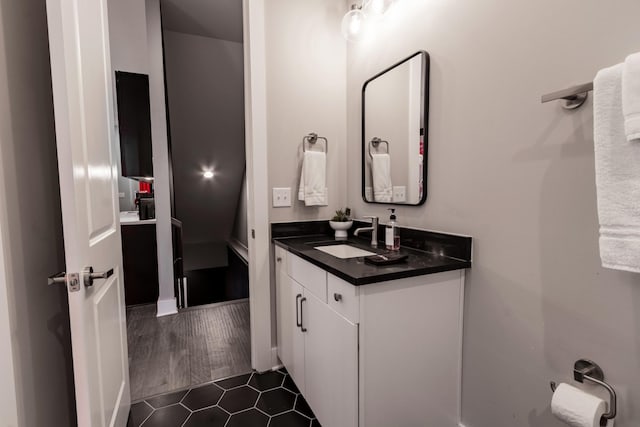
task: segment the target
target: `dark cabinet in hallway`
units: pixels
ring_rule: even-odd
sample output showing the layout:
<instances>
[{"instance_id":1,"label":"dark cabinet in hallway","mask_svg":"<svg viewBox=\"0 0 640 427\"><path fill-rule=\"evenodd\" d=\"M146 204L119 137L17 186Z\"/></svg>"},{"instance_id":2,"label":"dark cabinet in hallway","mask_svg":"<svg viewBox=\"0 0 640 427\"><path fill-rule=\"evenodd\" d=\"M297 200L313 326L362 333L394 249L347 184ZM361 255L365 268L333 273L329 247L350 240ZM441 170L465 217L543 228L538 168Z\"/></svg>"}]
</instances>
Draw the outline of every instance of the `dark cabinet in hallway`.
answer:
<instances>
[{"instance_id":1,"label":"dark cabinet in hallway","mask_svg":"<svg viewBox=\"0 0 640 427\"><path fill-rule=\"evenodd\" d=\"M148 224L121 225L122 235L123 263L125 291L125 301L127 306L154 303L158 300L159 292L157 252L156 226L153 222Z\"/></svg>"}]
</instances>

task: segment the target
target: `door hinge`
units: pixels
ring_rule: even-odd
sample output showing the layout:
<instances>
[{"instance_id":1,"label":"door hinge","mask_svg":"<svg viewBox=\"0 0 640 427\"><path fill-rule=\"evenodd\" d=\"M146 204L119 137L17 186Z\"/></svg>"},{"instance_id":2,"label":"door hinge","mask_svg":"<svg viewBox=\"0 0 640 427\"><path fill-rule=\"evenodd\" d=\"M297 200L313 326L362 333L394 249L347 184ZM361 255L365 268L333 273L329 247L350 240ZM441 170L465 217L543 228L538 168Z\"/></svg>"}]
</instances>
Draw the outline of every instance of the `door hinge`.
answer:
<instances>
[{"instance_id":1,"label":"door hinge","mask_svg":"<svg viewBox=\"0 0 640 427\"><path fill-rule=\"evenodd\" d=\"M254 240L255 238L255 229L252 229L251 231L251 235Z\"/></svg>"}]
</instances>

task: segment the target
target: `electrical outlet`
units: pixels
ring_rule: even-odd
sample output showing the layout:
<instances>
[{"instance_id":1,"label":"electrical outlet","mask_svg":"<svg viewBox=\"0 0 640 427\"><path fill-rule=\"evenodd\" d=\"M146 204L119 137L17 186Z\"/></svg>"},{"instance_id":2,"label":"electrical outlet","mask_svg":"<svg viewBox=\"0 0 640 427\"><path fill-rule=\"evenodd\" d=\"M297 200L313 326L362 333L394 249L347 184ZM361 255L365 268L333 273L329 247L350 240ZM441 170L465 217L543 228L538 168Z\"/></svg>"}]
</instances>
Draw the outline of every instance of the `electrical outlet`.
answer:
<instances>
[{"instance_id":1,"label":"electrical outlet","mask_svg":"<svg viewBox=\"0 0 640 427\"><path fill-rule=\"evenodd\" d=\"M406 186L393 186L393 202L395 203L399 203L406 202Z\"/></svg>"},{"instance_id":2,"label":"electrical outlet","mask_svg":"<svg viewBox=\"0 0 640 427\"><path fill-rule=\"evenodd\" d=\"M273 188L272 201L273 207L291 207L291 188Z\"/></svg>"}]
</instances>

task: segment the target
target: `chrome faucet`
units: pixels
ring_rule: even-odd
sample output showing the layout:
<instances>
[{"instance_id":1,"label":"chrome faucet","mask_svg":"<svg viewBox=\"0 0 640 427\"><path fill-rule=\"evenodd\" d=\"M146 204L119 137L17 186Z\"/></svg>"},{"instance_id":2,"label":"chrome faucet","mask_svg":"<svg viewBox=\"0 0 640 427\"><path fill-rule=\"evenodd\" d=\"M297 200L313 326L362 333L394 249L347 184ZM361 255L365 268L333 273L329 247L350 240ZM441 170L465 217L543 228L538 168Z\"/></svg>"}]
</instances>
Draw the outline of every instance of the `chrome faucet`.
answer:
<instances>
[{"instance_id":1,"label":"chrome faucet","mask_svg":"<svg viewBox=\"0 0 640 427\"><path fill-rule=\"evenodd\" d=\"M366 216L363 218L368 218L372 220L372 227L365 227L359 228L354 231L354 236L358 236L360 232L371 231L371 246L377 249L378 243L378 228L379 218L376 216Z\"/></svg>"}]
</instances>

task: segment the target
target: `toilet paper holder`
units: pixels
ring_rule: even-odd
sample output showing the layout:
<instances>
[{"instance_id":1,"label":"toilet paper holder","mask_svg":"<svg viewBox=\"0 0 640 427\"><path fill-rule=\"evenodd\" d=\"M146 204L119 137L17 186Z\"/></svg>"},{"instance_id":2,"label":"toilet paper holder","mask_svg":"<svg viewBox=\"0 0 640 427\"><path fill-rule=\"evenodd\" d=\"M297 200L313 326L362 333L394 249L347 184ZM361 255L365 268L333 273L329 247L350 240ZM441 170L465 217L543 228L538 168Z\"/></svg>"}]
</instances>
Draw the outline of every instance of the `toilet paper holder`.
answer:
<instances>
[{"instance_id":1,"label":"toilet paper holder","mask_svg":"<svg viewBox=\"0 0 640 427\"><path fill-rule=\"evenodd\" d=\"M604 381L604 374L601 368L593 361L585 359L580 359L574 363L573 375L575 381L582 383L586 380L587 381L604 387L608 392L610 396L610 399L608 407L608 412L602 415L600 422L600 426L606 426L608 420L616 418L617 412L617 397L614 389ZM552 391L556 391L556 384L553 380L550 384Z\"/></svg>"}]
</instances>

